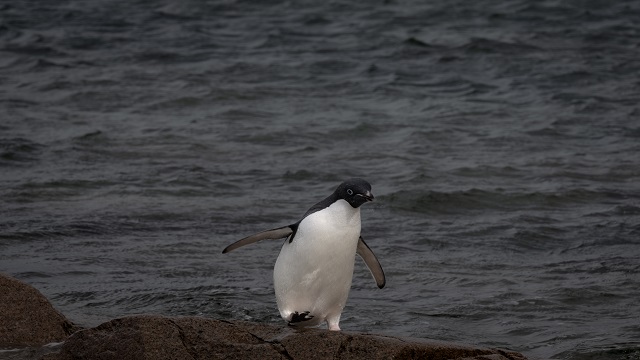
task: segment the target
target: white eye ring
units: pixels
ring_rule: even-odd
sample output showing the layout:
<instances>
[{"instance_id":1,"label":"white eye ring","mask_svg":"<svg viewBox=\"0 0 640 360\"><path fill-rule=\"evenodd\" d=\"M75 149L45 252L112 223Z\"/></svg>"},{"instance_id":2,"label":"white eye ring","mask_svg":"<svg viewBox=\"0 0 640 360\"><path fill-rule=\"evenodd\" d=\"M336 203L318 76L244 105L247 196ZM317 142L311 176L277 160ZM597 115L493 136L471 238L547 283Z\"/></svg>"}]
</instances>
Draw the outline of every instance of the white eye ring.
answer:
<instances>
[{"instance_id":1,"label":"white eye ring","mask_svg":"<svg viewBox=\"0 0 640 360\"><path fill-rule=\"evenodd\" d=\"M351 196L352 194L353 196L353 191L351 189L347 189L347 194Z\"/></svg>"}]
</instances>

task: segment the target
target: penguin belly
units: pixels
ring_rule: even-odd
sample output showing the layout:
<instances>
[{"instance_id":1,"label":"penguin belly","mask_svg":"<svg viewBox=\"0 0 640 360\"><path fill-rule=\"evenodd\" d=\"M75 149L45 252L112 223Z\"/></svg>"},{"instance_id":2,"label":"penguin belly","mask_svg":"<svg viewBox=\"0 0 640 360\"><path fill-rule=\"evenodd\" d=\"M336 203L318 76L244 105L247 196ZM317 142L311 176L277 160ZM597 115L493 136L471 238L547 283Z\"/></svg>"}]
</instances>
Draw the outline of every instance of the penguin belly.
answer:
<instances>
[{"instance_id":1,"label":"penguin belly","mask_svg":"<svg viewBox=\"0 0 640 360\"><path fill-rule=\"evenodd\" d=\"M348 297L352 281L356 251L361 229L359 209L351 207L345 200L339 200L330 206L306 217L299 225L293 241L286 240L276 261L274 269L274 285L278 307L282 317L292 325L314 326L326 321L330 330L339 330L339 319Z\"/></svg>"}]
</instances>

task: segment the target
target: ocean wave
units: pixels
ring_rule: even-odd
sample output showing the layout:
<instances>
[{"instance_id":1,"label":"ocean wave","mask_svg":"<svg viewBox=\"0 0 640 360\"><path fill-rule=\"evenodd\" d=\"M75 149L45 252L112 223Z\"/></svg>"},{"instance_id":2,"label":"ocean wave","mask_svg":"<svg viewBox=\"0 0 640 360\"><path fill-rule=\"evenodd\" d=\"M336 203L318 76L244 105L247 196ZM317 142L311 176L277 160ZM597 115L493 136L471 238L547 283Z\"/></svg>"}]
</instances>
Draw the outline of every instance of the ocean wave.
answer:
<instances>
[{"instance_id":1,"label":"ocean wave","mask_svg":"<svg viewBox=\"0 0 640 360\"><path fill-rule=\"evenodd\" d=\"M391 83L390 86L400 86L404 87L408 86L420 88L425 90L429 90L440 96L455 96L476 94L487 93L497 88L489 83L483 83L456 76L429 81L425 81L424 78L418 77L410 74L396 73L396 80Z\"/></svg>"},{"instance_id":2,"label":"ocean wave","mask_svg":"<svg viewBox=\"0 0 640 360\"><path fill-rule=\"evenodd\" d=\"M39 160L40 156L45 148L45 145L23 138L14 138L12 139L0 139L0 167L5 166L13 166L33 162Z\"/></svg>"},{"instance_id":3,"label":"ocean wave","mask_svg":"<svg viewBox=\"0 0 640 360\"><path fill-rule=\"evenodd\" d=\"M506 53L510 54L516 52L520 54L535 51L540 51L541 49L537 46L521 42L510 42L486 38L472 37L467 43L457 48L469 53Z\"/></svg>"},{"instance_id":4,"label":"ocean wave","mask_svg":"<svg viewBox=\"0 0 640 360\"><path fill-rule=\"evenodd\" d=\"M44 239L83 238L123 232L108 221L79 221L65 224L57 224L49 222L43 223L38 222L26 223L6 223L1 226L2 231L0 234L0 239L26 242Z\"/></svg>"},{"instance_id":5,"label":"ocean wave","mask_svg":"<svg viewBox=\"0 0 640 360\"><path fill-rule=\"evenodd\" d=\"M515 192L480 190L482 189L474 189L446 192L417 190L419 191L398 191L387 195L379 196L389 208L419 213L432 214L457 214L490 210L512 211L517 210L541 210L558 209L581 203L590 203L597 200L610 199L619 195L605 190L601 191L582 189L572 189L563 191L547 192Z\"/></svg>"}]
</instances>

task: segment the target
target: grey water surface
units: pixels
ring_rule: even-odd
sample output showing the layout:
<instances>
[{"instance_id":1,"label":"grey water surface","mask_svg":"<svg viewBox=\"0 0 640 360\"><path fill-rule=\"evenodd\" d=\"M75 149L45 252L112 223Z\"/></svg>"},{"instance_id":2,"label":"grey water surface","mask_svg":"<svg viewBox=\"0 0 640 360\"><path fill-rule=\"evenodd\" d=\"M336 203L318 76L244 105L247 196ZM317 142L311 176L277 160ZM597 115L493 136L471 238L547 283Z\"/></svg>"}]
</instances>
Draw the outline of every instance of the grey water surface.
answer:
<instances>
[{"instance_id":1,"label":"grey water surface","mask_svg":"<svg viewBox=\"0 0 640 360\"><path fill-rule=\"evenodd\" d=\"M149 313L171 316L200 316L281 324L273 293L272 270L281 242L261 242L222 256L221 250L231 242L258 231L295 222L313 204L326 196L343 180L357 175L370 181L377 201L362 207L363 236L380 259L387 276L387 286L380 290L358 258L350 298L340 324L344 330L453 341L520 351L533 359L639 359L640 353L640 2L634 1L496 1L402 1L161 0L17 1L0 0L0 270L35 286L74 322L89 327L123 315Z\"/></svg>"}]
</instances>

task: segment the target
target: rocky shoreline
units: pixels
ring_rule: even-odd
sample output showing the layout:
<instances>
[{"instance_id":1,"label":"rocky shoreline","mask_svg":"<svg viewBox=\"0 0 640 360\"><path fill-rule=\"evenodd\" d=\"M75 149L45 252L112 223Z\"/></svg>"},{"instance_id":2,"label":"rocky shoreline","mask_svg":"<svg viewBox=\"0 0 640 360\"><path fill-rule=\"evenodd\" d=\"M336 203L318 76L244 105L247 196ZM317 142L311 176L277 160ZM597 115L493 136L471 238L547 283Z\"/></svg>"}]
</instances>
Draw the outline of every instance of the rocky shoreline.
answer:
<instances>
[{"instance_id":1,"label":"rocky shoreline","mask_svg":"<svg viewBox=\"0 0 640 360\"><path fill-rule=\"evenodd\" d=\"M318 329L299 330L283 325L263 324L196 317L167 317L156 315L132 316L115 319L89 329L84 329L72 323L56 310L38 290L14 278L0 274L0 306L3 310L0 319L0 348L15 359L39 358L44 360L121 359L241 359L258 358L262 360L275 359L443 359L527 360L521 353L497 349L483 348L432 340L412 339L353 332L334 332ZM46 344L58 342L62 345L46 348ZM12 353L6 351L17 348L26 349Z\"/></svg>"}]
</instances>

